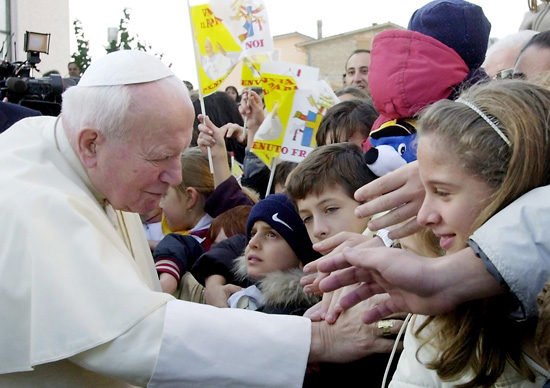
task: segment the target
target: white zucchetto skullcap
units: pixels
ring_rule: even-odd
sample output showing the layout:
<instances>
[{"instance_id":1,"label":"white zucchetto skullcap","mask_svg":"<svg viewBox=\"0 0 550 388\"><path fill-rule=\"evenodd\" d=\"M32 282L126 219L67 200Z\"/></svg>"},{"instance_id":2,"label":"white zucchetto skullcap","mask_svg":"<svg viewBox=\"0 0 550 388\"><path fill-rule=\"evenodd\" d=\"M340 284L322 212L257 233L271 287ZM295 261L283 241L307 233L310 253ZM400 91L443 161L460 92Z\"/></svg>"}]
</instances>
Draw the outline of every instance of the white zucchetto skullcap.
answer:
<instances>
[{"instance_id":1,"label":"white zucchetto skullcap","mask_svg":"<svg viewBox=\"0 0 550 388\"><path fill-rule=\"evenodd\" d=\"M77 86L103 86L126 85L151 82L174 75L172 71L156 57L143 51L135 50L120 50L106 55L98 60L93 62L85 72L81 78Z\"/></svg>"}]
</instances>

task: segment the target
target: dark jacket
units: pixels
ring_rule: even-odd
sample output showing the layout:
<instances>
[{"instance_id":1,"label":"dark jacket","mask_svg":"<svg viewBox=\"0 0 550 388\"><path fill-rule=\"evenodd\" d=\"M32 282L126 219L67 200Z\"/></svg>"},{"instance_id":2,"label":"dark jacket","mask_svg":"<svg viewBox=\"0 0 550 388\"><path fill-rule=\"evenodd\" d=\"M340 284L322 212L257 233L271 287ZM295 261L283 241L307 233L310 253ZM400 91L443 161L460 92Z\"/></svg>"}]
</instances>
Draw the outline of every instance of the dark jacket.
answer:
<instances>
[{"instance_id":1,"label":"dark jacket","mask_svg":"<svg viewBox=\"0 0 550 388\"><path fill-rule=\"evenodd\" d=\"M4 131L10 127L16 122L24 118L34 116L38 116L42 113L33 109L16 104L8 102L0 102L0 133L4 132Z\"/></svg>"},{"instance_id":2,"label":"dark jacket","mask_svg":"<svg viewBox=\"0 0 550 388\"><path fill-rule=\"evenodd\" d=\"M246 149L243 166L243 175L241 179L241 184L258 192L261 199L265 198L271 172L265 163L260 158L250 151ZM269 192L273 193L274 186Z\"/></svg>"},{"instance_id":3,"label":"dark jacket","mask_svg":"<svg viewBox=\"0 0 550 388\"><path fill-rule=\"evenodd\" d=\"M205 286L205 279L214 274L223 276L229 283L238 285L242 287L246 287L250 284L247 282L241 283L234 275L232 271L234 260L241 255L246 246L246 236L242 234L237 234L212 246L210 250L201 255L191 268L191 272L198 282Z\"/></svg>"},{"instance_id":4,"label":"dark jacket","mask_svg":"<svg viewBox=\"0 0 550 388\"><path fill-rule=\"evenodd\" d=\"M303 315L305 311L321 300L318 295L305 293L299 280L305 275L301 268L296 268L286 271L276 271L268 274L262 279L257 281L248 277L246 259L244 255L241 255L234 259L232 272L239 283L244 284L255 285L262 293L266 303L256 311L272 314L299 315Z\"/></svg>"},{"instance_id":5,"label":"dark jacket","mask_svg":"<svg viewBox=\"0 0 550 388\"><path fill-rule=\"evenodd\" d=\"M304 273L298 269L286 273L280 272L270 274L259 283L249 279L246 273L246 263L243 259L242 253L246 246L246 237L242 235L235 235L215 245L198 259L191 271L195 278L204 285L204 279L211 275L216 274L222 275L228 282L245 288L254 284L259 288L266 300L266 304L257 311L273 314L298 315L303 315L308 308L312 306L319 300L319 296L305 294L299 282ZM375 354L359 360L343 364L329 363L318 364L306 373L303 386L308 388L335 387L380 387L385 369L389 358L389 354ZM391 376L397 364L398 357L394 357L389 376Z\"/></svg>"},{"instance_id":6,"label":"dark jacket","mask_svg":"<svg viewBox=\"0 0 550 388\"><path fill-rule=\"evenodd\" d=\"M177 267L179 275L182 276L191 268L197 259L206 251L202 244L197 239L190 235L183 235L172 233L163 237L159 242L153 252L153 257L157 267L157 272L170 272L163 270L159 263L160 260L168 260L173 263Z\"/></svg>"},{"instance_id":7,"label":"dark jacket","mask_svg":"<svg viewBox=\"0 0 550 388\"><path fill-rule=\"evenodd\" d=\"M191 233L203 239L203 243L199 243L194 237L188 235L168 234L160 241L153 252L153 256L156 264L161 260L166 260L173 263L165 267L157 266L157 272L172 272L165 268L177 267L180 277L190 270L202 254L210 250L211 244L208 234L208 229ZM227 210L239 205L254 205L250 199L241 189L239 184L233 176L231 176L215 188L214 192L209 196L205 202L205 210L208 215L214 218Z\"/></svg>"},{"instance_id":8,"label":"dark jacket","mask_svg":"<svg viewBox=\"0 0 550 388\"><path fill-rule=\"evenodd\" d=\"M205 212L213 218L234 207L242 205L254 205L253 201L242 191L241 187L234 176L231 176L216 187L212 194L209 196L205 202Z\"/></svg>"}]
</instances>

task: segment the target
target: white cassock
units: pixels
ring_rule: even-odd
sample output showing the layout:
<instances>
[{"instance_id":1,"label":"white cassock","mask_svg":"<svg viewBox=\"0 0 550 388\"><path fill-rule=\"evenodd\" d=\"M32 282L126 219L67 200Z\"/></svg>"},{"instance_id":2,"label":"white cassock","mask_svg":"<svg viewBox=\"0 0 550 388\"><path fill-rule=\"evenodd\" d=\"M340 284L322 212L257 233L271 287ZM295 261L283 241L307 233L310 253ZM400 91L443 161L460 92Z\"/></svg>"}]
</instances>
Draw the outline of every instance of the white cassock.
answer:
<instances>
[{"instance_id":1,"label":"white cassock","mask_svg":"<svg viewBox=\"0 0 550 388\"><path fill-rule=\"evenodd\" d=\"M0 135L0 215L4 226L0 238L0 387L115 387L133 385L158 387L300 387L304 376L311 336L311 322L305 318L269 315L237 309L223 309L176 300L161 291L141 222L137 214L114 211L91 184L81 163L69 144L59 119L52 117L38 117L22 120Z\"/></svg>"}]
</instances>

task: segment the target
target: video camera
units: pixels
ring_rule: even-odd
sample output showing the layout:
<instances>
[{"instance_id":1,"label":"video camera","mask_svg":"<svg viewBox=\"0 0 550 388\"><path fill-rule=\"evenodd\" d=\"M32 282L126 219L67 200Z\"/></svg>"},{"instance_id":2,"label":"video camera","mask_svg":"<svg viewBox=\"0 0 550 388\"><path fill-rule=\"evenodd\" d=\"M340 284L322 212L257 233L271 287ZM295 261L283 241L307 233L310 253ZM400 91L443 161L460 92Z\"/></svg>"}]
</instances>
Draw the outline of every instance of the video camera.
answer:
<instances>
[{"instance_id":1,"label":"video camera","mask_svg":"<svg viewBox=\"0 0 550 388\"><path fill-rule=\"evenodd\" d=\"M71 78L64 79L58 74L51 74L50 76L41 78L32 78L32 71L36 69L36 65L40 62L40 53L49 54L49 48L50 34L38 33L26 31L24 43L24 50L27 54L27 60L23 62L16 62L10 63L4 60L0 65L0 88L2 100L7 97L8 101L40 111L44 115L57 116L61 110L61 95L66 87L75 85L78 81Z\"/></svg>"}]
</instances>

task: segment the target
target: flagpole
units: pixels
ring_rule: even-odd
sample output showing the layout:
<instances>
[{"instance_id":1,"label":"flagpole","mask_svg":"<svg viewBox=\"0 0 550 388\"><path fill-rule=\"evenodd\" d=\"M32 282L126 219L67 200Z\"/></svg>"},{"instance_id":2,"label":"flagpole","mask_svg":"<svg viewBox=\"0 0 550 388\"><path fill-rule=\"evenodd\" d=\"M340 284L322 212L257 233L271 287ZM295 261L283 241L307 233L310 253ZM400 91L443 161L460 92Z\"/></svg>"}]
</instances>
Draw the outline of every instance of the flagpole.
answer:
<instances>
[{"instance_id":1,"label":"flagpole","mask_svg":"<svg viewBox=\"0 0 550 388\"><path fill-rule=\"evenodd\" d=\"M243 129L243 136L246 136L247 128L247 123L248 115L244 118ZM250 88L245 88L243 92L243 93L248 90L247 97L247 102L246 106L249 107L250 107ZM244 61L243 64L244 66Z\"/></svg>"},{"instance_id":2,"label":"flagpole","mask_svg":"<svg viewBox=\"0 0 550 388\"><path fill-rule=\"evenodd\" d=\"M197 38L194 33L193 27L193 23L191 15L191 11L190 0L187 0L188 10L188 14L190 27L193 39L193 49L195 57L195 64L196 74L199 86L198 89L200 106L203 116L204 121L206 117L206 112L205 108L204 99L200 77L200 73L198 63L198 59L200 54L198 50ZM212 157L211 148L207 146L207 152L208 156L209 166L211 174L214 174L214 171Z\"/></svg>"},{"instance_id":3,"label":"flagpole","mask_svg":"<svg viewBox=\"0 0 550 388\"><path fill-rule=\"evenodd\" d=\"M271 170L267 188L266 191L265 197L267 197L270 193L275 171L276 165L276 158L278 157L273 157L270 164L270 168Z\"/></svg>"}]
</instances>

